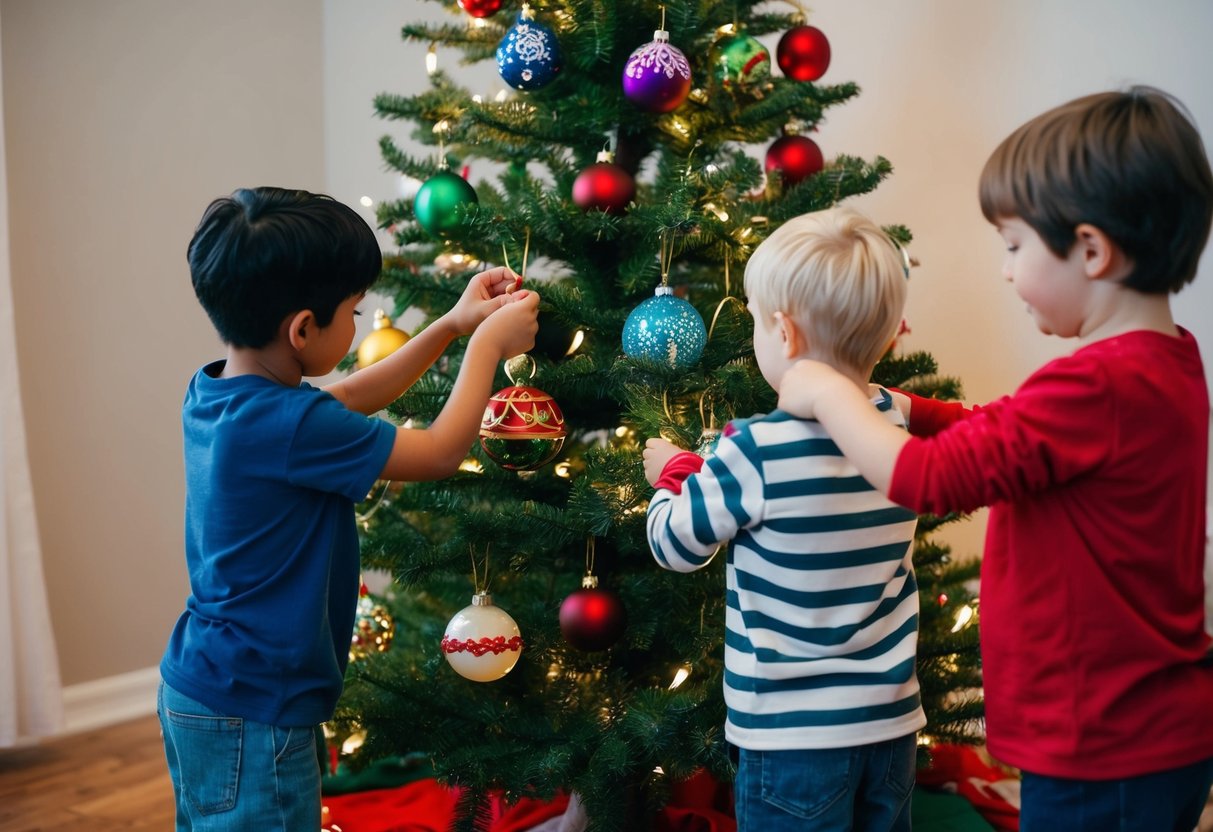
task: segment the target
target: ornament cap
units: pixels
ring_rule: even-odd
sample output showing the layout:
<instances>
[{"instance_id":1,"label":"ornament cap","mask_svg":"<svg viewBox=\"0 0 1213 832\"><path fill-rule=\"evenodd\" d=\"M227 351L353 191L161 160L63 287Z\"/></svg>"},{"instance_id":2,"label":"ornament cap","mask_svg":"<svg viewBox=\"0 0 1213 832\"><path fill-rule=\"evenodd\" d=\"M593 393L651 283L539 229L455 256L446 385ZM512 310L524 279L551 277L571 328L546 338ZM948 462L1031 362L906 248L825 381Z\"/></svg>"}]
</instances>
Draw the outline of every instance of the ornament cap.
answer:
<instances>
[{"instance_id":1,"label":"ornament cap","mask_svg":"<svg viewBox=\"0 0 1213 832\"><path fill-rule=\"evenodd\" d=\"M377 308L374 314L374 329L384 329L392 326L392 321L387 315L385 311L381 308Z\"/></svg>"},{"instance_id":2,"label":"ornament cap","mask_svg":"<svg viewBox=\"0 0 1213 832\"><path fill-rule=\"evenodd\" d=\"M524 20L535 20L535 14L529 3L524 2L519 12L519 19Z\"/></svg>"},{"instance_id":3,"label":"ornament cap","mask_svg":"<svg viewBox=\"0 0 1213 832\"><path fill-rule=\"evenodd\" d=\"M674 288L667 285L661 285L656 288L654 293L656 297L671 296L674 294Z\"/></svg>"},{"instance_id":4,"label":"ornament cap","mask_svg":"<svg viewBox=\"0 0 1213 832\"><path fill-rule=\"evenodd\" d=\"M608 150L601 150L596 156L596 163L612 163L614 160L614 154Z\"/></svg>"},{"instance_id":5,"label":"ornament cap","mask_svg":"<svg viewBox=\"0 0 1213 832\"><path fill-rule=\"evenodd\" d=\"M471 605L478 607L487 607L494 606L492 599L492 595L486 591L479 591L472 598Z\"/></svg>"},{"instance_id":6,"label":"ornament cap","mask_svg":"<svg viewBox=\"0 0 1213 832\"><path fill-rule=\"evenodd\" d=\"M599 583L598 577L588 573L582 577L581 586L584 589L594 589L598 587Z\"/></svg>"},{"instance_id":7,"label":"ornament cap","mask_svg":"<svg viewBox=\"0 0 1213 832\"><path fill-rule=\"evenodd\" d=\"M668 43L670 38L668 30L658 29L653 32L653 40L662 43Z\"/></svg>"}]
</instances>

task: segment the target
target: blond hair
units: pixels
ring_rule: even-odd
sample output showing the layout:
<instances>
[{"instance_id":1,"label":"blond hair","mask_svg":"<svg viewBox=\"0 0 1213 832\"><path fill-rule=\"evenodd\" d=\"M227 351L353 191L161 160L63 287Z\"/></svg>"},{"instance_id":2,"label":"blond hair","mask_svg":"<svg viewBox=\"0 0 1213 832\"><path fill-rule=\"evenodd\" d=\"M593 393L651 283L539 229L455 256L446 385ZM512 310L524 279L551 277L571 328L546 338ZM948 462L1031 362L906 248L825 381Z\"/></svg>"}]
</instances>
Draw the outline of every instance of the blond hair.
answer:
<instances>
[{"instance_id":1,"label":"blond hair","mask_svg":"<svg viewBox=\"0 0 1213 832\"><path fill-rule=\"evenodd\" d=\"M900 326L904 309L907 282L902 255L885 232L865 216L846 206L797 216L777 229L754 251L745 268L745 291L755 312L762 316L764 325L771 325L776 311L789 315L808 336L820 354L866 375L888 349Z\"/></svg>"}]
</instances>

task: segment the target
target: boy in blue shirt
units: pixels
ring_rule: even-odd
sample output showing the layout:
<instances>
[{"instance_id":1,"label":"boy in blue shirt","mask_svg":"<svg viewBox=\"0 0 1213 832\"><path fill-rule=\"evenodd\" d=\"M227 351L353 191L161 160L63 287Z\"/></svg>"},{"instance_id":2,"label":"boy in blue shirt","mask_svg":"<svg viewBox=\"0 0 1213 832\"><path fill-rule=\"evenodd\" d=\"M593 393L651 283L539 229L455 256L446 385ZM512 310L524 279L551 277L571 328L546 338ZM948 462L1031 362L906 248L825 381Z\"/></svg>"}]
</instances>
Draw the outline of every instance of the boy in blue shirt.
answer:
<instances>
[{"instance_id":1,"label":"boy in blue shirt","mask_svg":"<svg viewBox=\"0 0 1213 832\"><path fill-rule=\"evenodd\" d=\"M660 439L649 439L644 452L645 477L657 488L648 508L648 539L656 560L667 569L686 573L706 566L726 541L725 736L740 752L734 787L738 832L824 830L908 832L916 761L916 732L926 724L915 669L919 605L911 554L917 515L890 502L865 481L820 424L780 411L731 422L707 462ZM785 372L799 359L812 357L837 368L881 425L905 427L890 392L868 383L873 367L892 342L901 323L906 292L902 258L884 231L851 208L842 207L793 218L770 235L755 251L745 267L745 289L754 322L754 355L765 380L778 392Z\"/></svg>"},{"instance_id":2,"label":"boy in blue shirt","mask_svg":"<svg viewBox=\"0 0 1213 832\"><path fill-rule=\"evenodd\" d=\"M178 830L318 830L321 813L316 727L331 717L343 683L359 585L359 547L353 508L378 479L426 481L452 475L474 442L498 361L531 348L537 327L538 295L516 290L521 278L501 267L474 276L456 306L391 355L322 389L301 380L329 373L350 350L358 304L381 270L381 252L372 230L352 209L328 197L295 190L258 188L240 190L209 205L187 249L195 293L227 347L227 357L200 368L190 383L183 408L186 491L185 544L191 592L162 659L158 711L176 797ZM452 394L432 426L407 430L373 417L414 383L455 338L472 333Z\"/></svg>"}]
</instances>

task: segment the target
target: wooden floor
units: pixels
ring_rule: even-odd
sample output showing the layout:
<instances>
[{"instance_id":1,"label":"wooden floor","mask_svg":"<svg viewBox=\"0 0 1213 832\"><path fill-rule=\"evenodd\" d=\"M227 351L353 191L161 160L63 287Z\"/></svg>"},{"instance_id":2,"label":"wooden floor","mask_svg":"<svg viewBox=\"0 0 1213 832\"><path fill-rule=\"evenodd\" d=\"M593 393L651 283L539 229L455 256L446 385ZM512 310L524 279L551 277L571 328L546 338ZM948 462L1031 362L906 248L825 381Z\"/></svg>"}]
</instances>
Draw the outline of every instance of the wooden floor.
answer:
<instances>
[{"instance_id":1,"label":"wooden floor","mask_svg":"<svg viewBox=\"0 0 1213 832\"><path fill-rule=\"evenodd\" d=\"M167 772L157 719L155 715L86 733L48 741L34 747L12 750L0 749L0 832L109 832L113 830L172 830L175 823L172 786ZM1213 793L1197 832L1213 832Z\"/></svg>"},{"instance_id":2,"label":"wooden floor","mask_svg":"<svg viewBox=\"0 0 1213 832\"><path fill-rule=\"evenodd\" d=\"M34 747L0 750L0 832L108 832L112 830L172 830L174 826L173 792L164 757L157 718L152 716L94 731L47 741Z\"/></svg>"}]
</instances>

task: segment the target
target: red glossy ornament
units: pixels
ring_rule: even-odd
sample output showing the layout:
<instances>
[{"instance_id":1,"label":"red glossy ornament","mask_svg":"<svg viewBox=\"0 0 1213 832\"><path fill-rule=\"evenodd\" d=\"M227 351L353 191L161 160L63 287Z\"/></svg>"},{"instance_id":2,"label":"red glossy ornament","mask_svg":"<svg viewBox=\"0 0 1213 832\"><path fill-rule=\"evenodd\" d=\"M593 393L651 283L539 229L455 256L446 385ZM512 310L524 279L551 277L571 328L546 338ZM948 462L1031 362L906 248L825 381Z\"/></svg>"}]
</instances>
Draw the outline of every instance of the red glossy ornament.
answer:
<instances>
[{"instance_id":1,"label":"red glossy ornament","mask_svg":"<svg viewBox=\"0 0 1213 832\"><path fill-rule=\"evenodd\" d=\"M501 8L502 4L502 0L458 0L458 5L472 17L483 18L491 16Z\"/></svg>"},{"instance_id":2,"label":"red glossy ornament","mask_svg":"<svg viewBox=\"0 0 1213 832\"><path fill-rule=\"evenodd\" d=\"M582 578L582 588L569 595L562 603L559 614L560 627L566 641L575 648L585 651L598 651L606 649L617 642L626 628L627 620L626 610L618 594L610 590L599 588L597 576L587 575Z\"/></svg>"},{"instance_id":3,"label":"red glossy ornament","mask_svg":"<svg viewBox=\"0 0 1213 832\"><path fill-rule=\"evenodd\" d=\"M823 75L829 66L831 55L830 45L824 34L817 27L802 25L789 30L782 36L777 46L776 61L786 77L799 81L815 81Z\"/></svg>"},{"instance_id":4,"label":"red glossy ornament","mask_svg":"<svg viewBox=\"0 0 1213 832\"><path fill-rule=\"evenodd\" d=\"M563 414L553 398L541 390L528 386L511 386L498 391L489 399L480 428L480 442L487 455L507 470L535 470L550 461L562 447L566 434Z\"/></svg>"},{"instance_id":5,"label":"red glossy ornament","mask_svg":"<svg viewBox=\"0 0 1213 832\"><path fill-rule=\"evenodd\" d=\"M824 163L822 151L812 139L798 135L786 135L775 141L767 150L764 166L768 176L777 172L781 177L784 186L791 186L822 170Z\"/></svg>"},{"instance_id":6,"label":"red glossy ornament","mask_svg":"<svg viewBox=\"0 0 1213 832\"><path fill-rule=\"evenodd\" d=\"M621 167L613 163L613 155L607 151L603 151L598 154L596 163L586 168L578 175L573 184L572 195L574 203L584 211L599 210L613 214L622 214L635 195L635 182L632 176Z\"/></svg>"}]
</instances>

